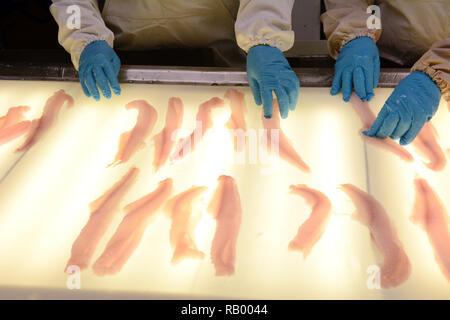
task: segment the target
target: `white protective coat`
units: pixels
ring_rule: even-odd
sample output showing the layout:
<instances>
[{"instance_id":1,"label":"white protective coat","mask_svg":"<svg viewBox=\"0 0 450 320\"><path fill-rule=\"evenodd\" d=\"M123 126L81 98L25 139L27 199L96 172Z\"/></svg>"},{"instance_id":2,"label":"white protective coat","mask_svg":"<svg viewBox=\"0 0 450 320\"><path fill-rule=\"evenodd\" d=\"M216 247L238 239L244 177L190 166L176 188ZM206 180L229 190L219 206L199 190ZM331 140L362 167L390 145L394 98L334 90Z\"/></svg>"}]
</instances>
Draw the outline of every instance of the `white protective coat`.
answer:
<instances>
[{"instance_id":1,"label":"white protective coat","mask_svg":"<svg viewBox=\"0 0 450 320\"><path fill-rule=\"evenodd\" d=\"M157 47L206 47L217 41L236 39L238 45L246 52L253 46L259 44L266 44L277 47L284 52L293 46L294 34L291 28L291 14L294 0L219 0L215 1L207 0L106 0L101 13L96 0L53 0L50 10L59 27L58 39L60 44L71 54L72 62L77 70L80 56L85 46L94 41L104 40L112 47L125 50L144 50ZM80 14L80 29L72 29L68 23L74 13L68 8L72 6L78 6Z\"/></svg>"}]
</instances>

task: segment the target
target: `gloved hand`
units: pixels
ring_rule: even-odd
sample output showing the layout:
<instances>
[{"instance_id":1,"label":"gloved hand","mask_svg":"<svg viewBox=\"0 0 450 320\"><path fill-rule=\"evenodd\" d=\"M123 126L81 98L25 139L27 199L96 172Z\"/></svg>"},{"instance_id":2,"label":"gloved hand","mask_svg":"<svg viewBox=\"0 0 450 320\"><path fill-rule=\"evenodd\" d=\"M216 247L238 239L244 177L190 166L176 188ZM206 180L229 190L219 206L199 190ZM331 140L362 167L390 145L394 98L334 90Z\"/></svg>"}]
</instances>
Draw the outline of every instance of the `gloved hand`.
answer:
<instances>
[{"instance_id":1,"label":"gloved hand","mask_svg":"<svg viewBox=\"0 0 450 320\"><path fill-rule=\"evenodd\" d=\"M338 94L342 86L343 101L348 102L352 93L352 87L354 87L356 93L362 101L370 101L374 95L373 88L377 88L380 72L380 60L377 46L371 38L367 37L361 37L353 40L344 45L340 52L335 65L335 74L331 91L332 96Z\"/></svg>"},{"instance_id":2,"label":"gloved hand","mask_svg":"<svg viewBox=\"0 0 450 320\"><path fill-rule=\"evenodd\" d=\"M82 52L79 61L79 77L81 85L86 96L88 97L92 96L97 102L100 98L100 95L97 86L99 87L104 97L108 99L111 98L111 94L110 85L116 95L120 95L121 89L117 77L120 67L120 60L112 48L108 45L106 41L96 41L87 45Z\"/></svg>"},{"instance_id":3,"label":"gloved hand","mask_svg":"<svg viewBox=\"0 0 450 320\"><path fill-rule=\"evenodd\" d=\"M399 83L390 96L383 107L369 130L362 133L370 137L385 138L400 139L400 145L406 145L413 141L420 131L426 122L430 120L437 110L440 101L441 95L439 88L427 74L419 71L415 71L409 75Z\"/></svg>"},{"instance_id":4,"label":"gloved hand","mask_svg":"<svg viewBox=\"0 0 450 320\"><path fill-rule=\"evenodd\" d=\"M257 45L250 49L247 56L247 78L257 105L263 104L265 118L271 118L273 114L273 100L272 91L275 91L278 101L281 118L287 118L289 110L294 110L297 103L300 86L299 80L291 68L282 51L277 48L266 45Z\"/></svg>"}]
</instances>

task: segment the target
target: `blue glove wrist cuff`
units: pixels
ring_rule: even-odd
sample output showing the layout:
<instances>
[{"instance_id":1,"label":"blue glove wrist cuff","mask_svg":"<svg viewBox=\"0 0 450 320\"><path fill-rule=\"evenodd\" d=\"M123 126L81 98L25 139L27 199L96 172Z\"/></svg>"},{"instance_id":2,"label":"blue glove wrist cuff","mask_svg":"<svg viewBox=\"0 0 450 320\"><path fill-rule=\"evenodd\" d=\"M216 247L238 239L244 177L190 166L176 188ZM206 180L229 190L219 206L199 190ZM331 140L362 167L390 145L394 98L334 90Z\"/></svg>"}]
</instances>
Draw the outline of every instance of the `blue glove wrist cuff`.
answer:
<instances>
[{"instance_id":1,"label":"blue glove wrist cuff","mask_svg":"<svg viewBox=\"0 0 450 320\"><path fill-rule=\"evenodd\" d=\"M436 112L438 108L440 99L441 99L441 94L440 90L438 86L432 79L429 75L421 71L414 71L408 76L411 80L418 81L416 82L422 84L424 91L422 94L428 94L430 97L432 101L436 101L437 103L431 105L431 112L430 117L434 115Z\"/></svg>"},{"instance_id":2,"label":"blue glove wrist cuff","mask_svg":"<svg viewBox=\"0 0 450 320\"><path fill-rule=\"evenodd\" d=\"M94 51L102 50L104 49L109 50L107 49L112 49L105 40L99 40L90 43L85 47L80 56L80 61L87 55L88 55Z\"/></svg>"}]
</instances>

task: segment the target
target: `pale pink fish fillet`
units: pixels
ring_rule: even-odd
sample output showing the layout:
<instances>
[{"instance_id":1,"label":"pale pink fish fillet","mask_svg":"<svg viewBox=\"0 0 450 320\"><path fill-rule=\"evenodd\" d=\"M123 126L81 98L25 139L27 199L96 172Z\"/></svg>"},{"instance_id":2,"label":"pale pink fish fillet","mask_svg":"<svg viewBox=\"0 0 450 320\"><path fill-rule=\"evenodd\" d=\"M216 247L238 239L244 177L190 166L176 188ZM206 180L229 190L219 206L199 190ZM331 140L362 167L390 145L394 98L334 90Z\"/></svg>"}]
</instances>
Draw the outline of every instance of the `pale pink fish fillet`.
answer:
<instances>
[{"instance_id":1,"label":"pale pink fish fillet","mask_svg":"<svg viewBox=\"0 0 450 320\"><path fill-rule=\"evenodd\" d=\"M162 131L153 137L153 140L155 144L155 154L153 162L153 165L156 171L164 165L167 161L175 143L177 130L181 129L183 118L184 110L183 101L179 98L173 97L169 99L169 103L165 122L165 126Z\"/></svg>"},{"instance_id":2,"label":"pale pink fish fillet","mask_svg":"<svg viewBox=\"0 0 450 320\"><path fill-rule=\"evenodd\" d=\"M119 139L119 146L114 161L106 167L115 166L127 162L137 151L145 147L145 140L151 133L157 121L157 110L145 100L134 100L125 106L126 110L134 109L138 109L138 117L135 126L129 131L122 133Z\"/></svg>"},{"instance_id":3,"label":"pale pink fish fillet","mask_svg":"<svg viewBox=\"0 0 450 320\"><path fill-rule=\"evenodd\" d=\"M180 159L187 155L188 153L193 151L196 145L200 142L207 131L213 126L213 122L211 116L211 109L219 107L223 107L224 101L218 97L214 97L200 105L196 117L196 125L193 132L187 137L179 141L176 147L174 154L171 155L171 160Z\"/></svg>"},{"instance_id":4,"label":"pale pink fish fillet","mask_svg":"<svg viewBox=\"0 0 450 320\"><path fill-rule=\"evenodd\" d=\"M99 276L117 274L123 267L140 243L146 228L154 219L157 213L172 191L173 186L173 182L170 178L159 182L158 187L154 191L138 200L127 205L124 210L126 214L112 237L109 241L103 253L96 261L93 266L93 272Z\"/></svg>"},{"instance_id":5,"label":"pale pink fish fillet","mask_svg":"<svg viewBox=\"0 0 450 320\"><path fill-rule=\"evenodd\" d=\"M428 168L434 171L440 171L444 169L446 165L447 160L444 152L438 142L438 135L436 130L432 123L428 121L424 126L418 135L414 140L412 144L418 153L428 160L425 164Z\"/></svg>"},{"instance_id":6,"label":"pale pink fish fillet","mask_svg":"<svg viewBox=\"0 0 450 320\"><path fill-rule=\"evenodd\" d=\"M26 140L23 145L16 150L18 152L27 150L31 148L39 139L43 134L49 130L56 120L62 107L66 103L68 108L72 107L74 103L73 97L68 94L62 89L53 94L46 102L42 115L39 119L35 119L31 121L31 127Z\"/></svg>"},{"instance_id":7,"label":"pale pink fish fillet","mask_svg":"<svg viewBox=\"0 0 450 320\"><path fill-rule=\"evenodd\" d=\"M414 179L416 196L411 221L426 231L430 242L434 250L435 259L443 274L448 281L450 281L450 229L449 220L446 208L437 194L428 183L425 179L421 178Z\"/></svg>"},{"instance_id":8,"label":"pale pink fish fillet","mask_svg":"<svg viewBox=\"0 0 450 320\"><path fill-rule=\"evenodd\" d=\"M9 109L6 115L0 118L0 145L4 144L21 136L27 133L31 128L31 121L28 120L22 121L24 118L24 113L29 111L31 109L27 106L17 106Z\"/></svg>"},{"instance_id":9,"label":"pale pink fish fillet","mask_svg":"<svg viewBox=\"0 0 450 320\"><path fill-rule=\"evenodd\" d=\"M280 126L279 108L278 103L276 99L274 99L273 104L273 113L272 118L268 119L264 118L264 115L262 115L263 126L267 131L265 136L266 138L267 147L270 151L272 143L271 138L273 134L271 130L279 130L279 145L278 149L279 155L282 159L301 170L307 173L311 172L310 168L304 161L296 151L288 137L284 133Z\"/></svg>"},{"instance_id":10,"label":"pale pink fish fillet","mask_svg":"<svg viewBox=\"0 0 450 320\"><path fill-rule=\"evenodd\" d=\"M116 183L100 197L89 204L91 213L88 221L73 244L71 252L71 256L67 264L66 268L71 265L76 265L82 270L89 266L91 259L98 244L110 225L114 217L119 211L119 206L122 199L136 181L139 169L133 167Z\"/></svg>"},{"instance_id":11,"label":"pale pink fish fillet","mask_svg":"<svg viewBox=\"0 0 450 320\"><path fill-rule=\"evenodd\" d=\"M247 126L246 121L247 107L245 101L245 97L243 93L235 89L229 88L225 94L225 98L230 101L231 115L229 120L227 123L227 127L233 131L234 147L235 151L239 152L243 150L245 146L246 140L246 136Z\"/></svg>"},{"instance_id":12,"label":"pale pink fish fillet","mask_svg":"<svg viewBox=\"0 0 450 320\"><path fill-rule=\"evenodd\" d=\"M411 267L409 259L404 250L402 244L398 238L395 228L392 225L387 214L382 206L377 200L367 193L350 184L343 184L342 189L351 199L356 207L356 211L353 218L369 228L372 241L375 243L383 256L383 261L380 267L381 273L381 288L388 288L395 287L406 281L409 277L411 271Z\"/></svg>"},{"instance_id":13,"label":"pale pink fish fillet","mask_svg":"<svg viewBox=\"0 0 450 320\"><path fill-rule=\"evenodd\" d=\"M31 128L31 121L24 121L20 122L2 129L0 129L0 145L4 144L13 140L27 133Z\"/></svg>"},{"instance_id":14,"label":"pale pink fish fillet","mask_svg":"<svg viewBox=\"0 0 450 320\"><path fill-rule=\"evenodd\" d=\"M28 106L15 106L17 107L12 107L8 110L6 115L0 118L0 133L2 129L3 129L18 123L25 119L25 117L24 113L28 112L31 108Z\"/></svg>"},{"instance_id":15,"label":"pale pink fish fillet","mask_svg":"<svg viewBox=\"0 0 450 320\"><path fill-rule=\"evenodd\" d=\"M240 197L236 182L232 177L223 175L218 178L218 185L214 194L208 206L207 211L213 215L217 222L216 229L211 248L211 258L215 268L215 276L229 276L235 273L236 246L241 224L242 210Z\"/></svg>"},{"instance_id":16,"label":"pale pink fish fillet","mask_svg":"<svg viewBox=\"0 0 450 320\"><path fill-rule=\"evenodd\" d=\"M366 140L367 142L391 152L397 156L401 159L407 162L413 162L414 158L407 150L396 142L390 139L381 139L374 137L369 137L362 134L362 131L369 130L372 124L376 118L375 114L371 111L370 106L368 102L362 102L357 95L353 93L351 97L350 101L354 109L363 123L363 127L360 132L362 138Z\"/></svg>"},{"instance_id":17,"label":"pale pink fish fillet","mask_svg":"<svg viewBox=\"0 0 450 320\"><path fill-rule=\"evenodd\" d=\"M208 188L203 186L194 186L189 189L169 199L164 208L164 210L170 217L172 221L170 232L170 242L174 250L171 262L172 264L176 264L187 258L204 259L204 253L198 250L195 240L194 232L201 217L198 210L193 211L193 205L195 201L201 194L205 192Z\"/></svg>"},{"instance_id":18,"label":"pale pink fish fillet","mask_svg":"<svg viewBox=\"0 0 450 320\"><path fill-rule=\"evenodd\" d=\"M308 256L313 247L320 239L325 231L330 219L332 206L330 201L326 195L319 191L311 188L305 185L290 185L291 193L300 195L300 196L304 197L307 203L313 207L309 217L299 228L297 234L289 244L289 249L291 250L303 252L304 258Z\"/></svg>"}]
</instances>

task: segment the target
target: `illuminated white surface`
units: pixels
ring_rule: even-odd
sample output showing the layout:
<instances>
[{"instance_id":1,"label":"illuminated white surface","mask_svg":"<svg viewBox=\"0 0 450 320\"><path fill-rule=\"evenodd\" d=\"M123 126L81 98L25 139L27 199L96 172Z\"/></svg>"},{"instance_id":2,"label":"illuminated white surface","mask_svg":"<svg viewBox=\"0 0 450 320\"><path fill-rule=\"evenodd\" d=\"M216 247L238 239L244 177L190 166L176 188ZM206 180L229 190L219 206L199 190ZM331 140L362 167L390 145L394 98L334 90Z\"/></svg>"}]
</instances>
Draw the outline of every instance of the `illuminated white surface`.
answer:
<instances>
[{"instance_id":1,"label":"illuminated white surface","mask_svg":"<svg viewBox=\"0 0 450 320\"><path fill-rule=\"evenodd\" d=\"M237 181L243 205L242 224L237 246L236 273L231 277L215 277L209 254L216 222L205 212L196 232L198 248L207 254L204 260L187 260L174 267L170 263L172 252L169 242L170 221L163 213L147 229L141 244L120 273L111 277L97 277L89 269L81 274L81 291L86 290L241 298L295 299L338 298L376 299L381 298L450 298L450 285L440 273L425 232L409 221L414 195L413 179L416 172L428 179L450 209L450 164L439 174L427 170L421 163L407 164L389 153L370 145L365 146L358 133L362 125L351 106L328 94L329 89L302 88L297 107L281 125L299 153L312 169L312 174L307 174L272 156L268 164L230 163L227 158L233 157L233 146L227 132L218 125L206 135L202 145L184 159L163 168L155 174L152 169L153 149L151 142L127 163L113 168L105 168L114 159L120 134L134 125L137 111L124 109L125 104L136 99L145 99L158 110L158 119L152 135L163 128L168 99L173 96L181 97L185 106L183 129L187 135L194 127L198 104L215 96L223 98L227 87L193 87L134 84L122 84L122 96L99 102L85 98L78 83L0 81L0 115L6 114L7 108L18 105L31 106L30 118L39 117L46 99L59 89L63 89L75 98L75 107L62 111L56 125L13 167L22 155L12 152L22 143L23 137L0 147L0 276L0 286L29 287L64 289L68 275L63 272L73 242L89 217L88 204L123 176L133 164L141 169L137 182L122 202L122 206L154 190L161 179L173 177L175 194L195 185L206 185L212 188L203 198L200 210L204 210L214 189L218 175L232 175ZM379 256L371 242L368 229L349 217L354 208L346 195L335 187L343 183L351 183L370 192L383 204L397 230L412 264L411 278L398 288L387 290L368 290L366 267L377 263ZM300 253L287 251L288 243L295 235L300 224L309 216L310 209L300 196L289 194L290 184L306 184L327 194L333 204L333 216L325 233L305 261ZM433 121L441 137L441 143L445 150L450 144L448 129L449 112L443 103ZM245 93L248 110L247 122L250 129L261 129L261 108L255 105L249 89L239 87ZM99 256L124 215L120 212L98 247L94 260ZM392 89L377 89L371 105L377 113ZM216 124L223 123L229 114L228 109L213 113ZM369 160L366 168L365 151Z\"/></svg>"}]
</instances>

